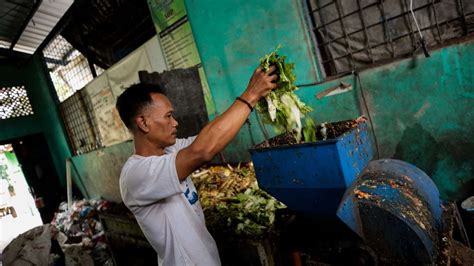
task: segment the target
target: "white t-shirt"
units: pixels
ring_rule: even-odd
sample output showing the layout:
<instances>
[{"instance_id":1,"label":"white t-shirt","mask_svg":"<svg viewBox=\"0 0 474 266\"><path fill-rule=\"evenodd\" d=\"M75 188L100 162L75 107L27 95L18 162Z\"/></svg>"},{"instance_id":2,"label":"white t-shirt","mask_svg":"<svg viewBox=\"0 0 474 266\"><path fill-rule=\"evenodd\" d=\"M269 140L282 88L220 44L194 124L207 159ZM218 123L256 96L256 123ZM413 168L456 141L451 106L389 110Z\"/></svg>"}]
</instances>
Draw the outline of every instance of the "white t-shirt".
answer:
<instances>
[{"instance_id":1,"label":"white t-shirt","mask_svg":"<svg viewBox=\"0 0 474 266\"><path fill-rule=\"evenodd\" d=\"M134 155L129 158L123 167L120 178L120 189L122 198L125 204L134 214L144 234L158 254L158 265L201 265L205 266L220 265L220 261L216 244L205 225L203 212L193 182L189 176L185 181L179 182L175 163L177 152L191 144L195 137L184 139L177 139L175 144L165 149L165 154L161 156L152 156L146 157Z\"/></svg>"}]
</instances>

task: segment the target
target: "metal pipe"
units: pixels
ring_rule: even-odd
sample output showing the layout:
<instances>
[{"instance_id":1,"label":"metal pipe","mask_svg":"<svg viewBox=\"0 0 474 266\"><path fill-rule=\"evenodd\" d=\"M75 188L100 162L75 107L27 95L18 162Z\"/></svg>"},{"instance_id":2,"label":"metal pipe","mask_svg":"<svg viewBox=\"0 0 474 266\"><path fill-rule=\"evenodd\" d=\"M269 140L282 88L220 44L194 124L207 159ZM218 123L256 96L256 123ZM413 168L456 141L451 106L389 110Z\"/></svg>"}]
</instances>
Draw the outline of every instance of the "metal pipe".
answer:
<instances>
[{"instance_id":1,"label":"metal pipe","mask_svg":"<svg viewBox=\"0 0 474 266\"><path fill-rule=\"evenodd\" d=\"M71 160L72 159L68 158L66 160L66 168L67 194L67 200L68 210L70 210L72 206L72 187L71 168Z\"/></svg>"}]
</instances>

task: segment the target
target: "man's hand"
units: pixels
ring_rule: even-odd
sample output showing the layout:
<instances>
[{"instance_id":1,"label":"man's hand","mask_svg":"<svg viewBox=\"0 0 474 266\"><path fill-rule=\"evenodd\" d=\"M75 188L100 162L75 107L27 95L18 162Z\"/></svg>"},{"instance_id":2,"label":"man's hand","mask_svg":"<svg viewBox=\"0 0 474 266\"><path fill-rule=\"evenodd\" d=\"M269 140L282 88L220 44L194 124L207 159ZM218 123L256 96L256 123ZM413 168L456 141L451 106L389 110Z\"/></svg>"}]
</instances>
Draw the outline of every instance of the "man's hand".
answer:
<instances>
[{"instance_id":1,"label":"man's hand","mask_svg":"<svg viewBox=\"0 0 474 266\"><path fill-rule=\"evenodd\" d=\"M247 118L251 111L246 105L240 102L234 102L234 104L221 115L206 125L201 131L193 143L189 146L179 151L176 158L176 167L178 178L182 181L190 174L204 163L211 160L216 154L224 149L237 134ZM272 66L266 72L261 68L257 68L254 72L245 91L240 98L248 102L253 108L260 98L268 94L277 86L275 82L278 77L275 73L276 67Z\"/></svg>"},{"instance_id":2,"label":"man's hand","mask_svg":"<svg viewBox=\"0 0 474 266\"><path fill-rule=\"evenodd\" d=\"M249 102L253 106L255 106L259 99L269 94L277 85L275 81L278 79L278 75L276 73L276 66L272 66L266 71L259 67L255 70L250 80L246 90L244 92L241 97Z\"/></svg>"}]
</instances>

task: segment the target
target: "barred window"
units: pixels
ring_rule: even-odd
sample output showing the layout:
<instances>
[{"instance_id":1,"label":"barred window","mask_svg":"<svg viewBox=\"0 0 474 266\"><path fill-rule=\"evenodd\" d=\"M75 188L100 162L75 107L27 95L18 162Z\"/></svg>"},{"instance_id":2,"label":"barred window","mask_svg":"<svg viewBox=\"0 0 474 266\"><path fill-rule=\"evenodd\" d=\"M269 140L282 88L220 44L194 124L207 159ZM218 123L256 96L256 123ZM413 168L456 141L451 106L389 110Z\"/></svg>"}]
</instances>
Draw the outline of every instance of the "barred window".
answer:
<instances>
[{"instance_id":1,"label":"barred window","mask_svg":"<svg viewBox=\"0 0 474 266\"><path fill-rule=\"evenodd\" d=\"M307 0L308 8L314 34L316 39L322 65L327 76L338 74L367 67L377 62L409 56L422 50L422 37L427 48L443 44L449 40L468 35L474 31L474 1L468 0L359 0L352 1L334 0Z\"/></svg>"},{"instance_id":2,"label":"barred window","mask_svg":"<svg viewBox=\"0 0 474 266\"><path fill-rule=\"evenodd\" d=\"M62 102L69 97L82 88L93 79L93 76L87 58L85 57L60 35L58 35L44 48L43 53L44 57L59 100Z\"/></svg>"},{"instance_id":3,"label":"barred window","mask_svg":"<svg viewBox=\"0 0 474 266\"><path fill-rule=\"evenodd\" d=\"M83 96L83 91L79 91L60 104L61 111L65 125L73 150L76 155L92 151L100 147L101 143L93 114L87 107L91 105L87 98Z\"/></svg>"},{"instance_id":4,"label":"barred window","mask_svg":"<svg viewBox=\"0 0 474 266\"><path fill-rule=\"evenodd\" d=\"M31 104L26 92L25 86L14 86L10 87L0 87L0 119L5 119L17 117L26 116L34 114Z\"/></svg>"}]
</instances>

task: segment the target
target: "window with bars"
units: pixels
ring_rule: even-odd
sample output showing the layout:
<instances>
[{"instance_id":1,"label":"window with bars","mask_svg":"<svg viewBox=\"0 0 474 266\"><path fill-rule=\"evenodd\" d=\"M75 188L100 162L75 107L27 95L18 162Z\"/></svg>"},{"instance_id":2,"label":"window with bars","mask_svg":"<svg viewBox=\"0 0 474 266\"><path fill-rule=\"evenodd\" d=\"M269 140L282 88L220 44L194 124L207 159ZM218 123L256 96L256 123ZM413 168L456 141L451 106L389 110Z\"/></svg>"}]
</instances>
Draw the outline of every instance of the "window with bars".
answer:
<instances>
[{"instance_id":1,"label":"window with bars","mask_svg":"<svg viewBox=\"0 0 474 266\"><path fill-rule=\"evenodd\" d=\"M88 97L86 97L81 89L85 87L89 82L93 80L93 71L99 76L105 70L95 65L90 65L86 57L85 57L60 35L57 35L43 50L43 55L47 65L50 75L52 81L58 97L61 103L60 106L62 116L74 154L81 154L92 151L102 146L93 111L91 110L92 106ZM92 71L90 67L95 67Z\"/></svg>"},{"instance_id":2,"label":"window with bars","mask_svg":"<svg viewBox=\"0 0 474 266\"><path fill-rule=\"evenodd\" d=\"M93 79L93 77L88 60L68 42L60 35L57 35L43 50L43 55L47 64L48 69L60 102L62 102L69 97L82 88Z\"/></svg>"},{"instance_id":3,"label":"window with bars","mask_svg":"<svg viewBox=\"0 0 474 266\"><path fill-rule=\"evenodd\" d=\"M307 0L308 8L316 41L322 65L327 77L363 68L375 63L408 56L422 50L422 38L428 48L442 44L449 40L468 35L474 31L474 1L470 0L358 0L351 1L336 0Z\"/></svg>"},{"instance_id":4,"label":"window with bars","mask_svg":"<svg viewBox=\"0 0 474 266\"><path fill-rule=\"evenodd\" d=\"M67 130L70 142L76 155L92 151L100 147L101 143L93 115L88 106L92 106L90 102L88 102L88 97L83 95L81 90L61 103L60 107L66 129Z\"/></svg>"},{"instance_id":5,"label":"window with bars","mask_svg":"<svg viewBox=\"0 0 474 266\"><path fill-rule=\"evenodd\" d=\"M5 119L17 117L26 116L34 114L32 107L29 100L25 86L14 86L10 87L0 87L0 119Z\"/></svg>"}]
</instances>

